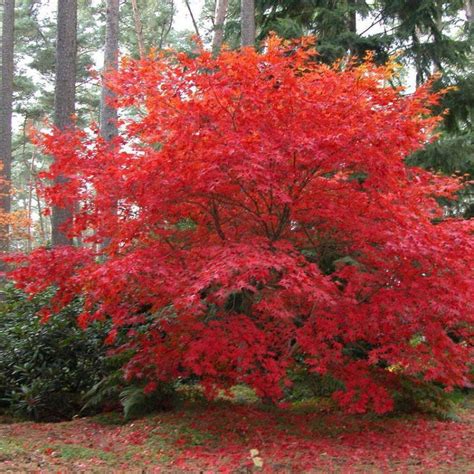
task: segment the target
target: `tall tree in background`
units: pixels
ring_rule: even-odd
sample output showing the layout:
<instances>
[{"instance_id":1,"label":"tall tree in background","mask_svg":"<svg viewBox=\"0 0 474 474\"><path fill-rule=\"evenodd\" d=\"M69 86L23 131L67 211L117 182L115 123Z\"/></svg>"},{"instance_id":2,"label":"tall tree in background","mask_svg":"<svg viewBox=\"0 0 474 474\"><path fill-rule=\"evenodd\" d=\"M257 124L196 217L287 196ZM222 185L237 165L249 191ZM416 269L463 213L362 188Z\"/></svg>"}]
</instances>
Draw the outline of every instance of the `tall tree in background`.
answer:
<instances>
[{"instance_id":1,"label":"tall tree in background","mask_svg":"<svg viewBox=\"0 0 474 474\"><path fill-rule=\"evenodd\" d=\"M72 117L75 111L76 56L77 52L77 0L59 0L58 4L57 19L56 67L55 101L54 108L54 125L63 131L72 125ZM52 247L60 245L71 245L72 241L62 229L63 224L70 219L72 214L70 209L54 206L52 212ZM57 184L65 183L66 177L60 176L56 178Z\"/></svg>"},{"instance_id":2,"label":"tall tree in background","mask_svg":"<svg viewBox=\"0 0 474 474\"><path fill-rule=\"evenodd\" d=\"M184 0L190 16L194 29L196 37L199 39L201 39L201 37L198 25L194 14L191 7L189 0Z\"/></svg>"},{"instance_id":3,"label":"tall tree in background","mask_svg":"<svg viewBox=\"0 0 474 474\"><path fill-rule=\"evenodd\" d=\"M16 250L44 245L51 240L51 216L41 214L46 207L41 191L42 185L39 176L42 172L46 172L51 163L51 158L42 154L29 140L28 128L41 128L44 119L53 115L54 103L57 21L56 11L50 8L50 0L15 0L15 44L14 61L15 65L13 107L14 122L12 169L12 187L16 190L12 197L12 218L15 225L10 228L10 250ZM99 122L99 117L101 88L90 74L89 69L97 52L103 49L104 41L105 7L99 3L92 5L90 0L78 0L77 23L77 50L75 115L78 125L91 121ZM20 236L17 225L19 217L30 218L27 222L28 226Z\"/></svg>"},{"instance_id":4,"label":"tall tree in background","mask_svg":"<svg viewBox=\"0 0 474 474\"><path fill-rule=\"evenodd\" d=\"M118 66L119 32L119 0L107 0L106 26L104 56L104 65L103 69L105 73L112 70L117 70ZM114 95L112 91L108 88L106 82L104 81L101 92L100 132L103 138L108 142L117 135L117 112L115 108L109 105L109 101L113 99Z\"/></svg>"},{"instance_id":5,"label":"tall tree in background","mask_svg":"<svg viewBox=\"0 0 474 474\"><path fill-rule=\"evenodd\" d=\"M216 0L216 6L214 24L214 34L212 42L212 50L214 54L217 54L221 49L224 37L224 25L229 3L229 0Z\"/></svg>"},{"instance_id":6,"label":"tall tree in background","mask_svg":"<svg viewBox=\"0 0 474 474\"><path fill-rule=\"evenodd\" d=\"M256 37L255 12L255 0L241 0L241 46L254 46Z\"/></svg>"},{"instance_id":7,"label":"tall tree in background","mask_svg":"<svg viewBox=\"0 0 474 474\"><path fill-rule=\"evenodd\" d=\"M109 103L116 96L107 85L107 81L106 74L111 71L116 71L118 67L119 41L119 15L120 5L119 0L107 0L106 25L104 55L104 65L103 69L104 75L102 86L101 95L100 126L100 134L107 143L109 147L113 147L113 143L109 143L118 135L117 120L118 118L117 109ZM117 213L117 204L115 201L111 207L113 207L113 212ZM109 239L104 240L104 246L109 245Z\"/></svg>"},{"instance_id":8,"label":"tall tree in background","mask_svg":"<svg viewBox=\"0 0 474 474\"><path fill-rule=\"evenodd\" d=\"M5 181L0 184L0 193L1 211L6 214L10 213L11 207L10 187L11 173L12 147L12 113L13 91L13 76L14 28L14 14L15 4L14 0L4 0L2 30L2 54L1 59L2 63L1 74L1 107L0 130L0 151L2 168L0 177ZM1 226L0 235L0 250L8 250L8 240L9 227L6 220Z\"/></svg>"},{"instance_id":9,"label":"tall tree in background","mask_svg":"<svg viewBox=\"0 0 474 474\"><path fill-rule=\"evenodd\" d=\"M443 72L453 68L457 68L465 59L470 46L466 38L461 38L453 33L461 19L463 3L458 0L441 1L437 0L424 0L420 2L401 2L397 0L382 0L380 10L381 19L385 25L393 25L392 30L383 34L390 48L396 48L402 52L401 58L413 66L416 72L417 84L422 84L435 71Z\"/></svg>"},{"instance_id":10,"label":"tall tree in background","mask_svg":"<svg viewBox=\"0 0 474 474\"><path fill-rule=\"evenodd\" d=\"M441 72L442 76L437 85L438 88L454 86L444 97L437 111L447 110L439 130L442 137L408 158L408 163L449 174L465 175L466 181L464 188L458 192L458 200L445 202L446 210L449 214L470 218L474 217L474 186L472 182L474 175L474 88L473 49L472 8L474 4L473 0L464 2L437 2L438 22L432 21L432 33L424 42L420 42L412 53L417 73L417 79L426 77L430 73L430 69ZM448 35L456 22L461 23L463 15L467 18L463 28L458 28L458 33L453 39ZM429 11L433 14L437 10L433 8ZM429 26L429 21L425 18L425 24Z\"/></svg>"},{"instance_id":11,"label":"tall tree in background","mask_svg":"<svg viewBox=\"0 0 474 474\"><path fill-rule=\"evenodd\" d=\"M271 30L283 37L292 38L310 34L318 37L318 52L322 61L327 62L332 62L348 53L362 56L365 51L370 50L375 51L377 58L383 63L387 58L383 53L383 42L380 37L374 38L363 36L357 30L357 20L367 18L372 12L376 23L378 14L375 4L370 4L364 0L256 0L256 15L259 34L257 39L262 40Z\"/></svg>"},{"instance_id":12,"label":"tall tree in background","mask_svg":"<svg viewBox=\"0 0 474 474\"><path fill-rule=\"evenodd\" d=\"M137 39L139 54L140 58L144 58L145 54L145 48L143 36L143 29L140 12L138 8L137 0L131 0L132 6L135 29Z\"/></svg>"},{"instance_id":13,"label":"tall tree in background","mask_svg":"<svg viewBox=\"0 0 474 474\"><path fill-rule=\"evenodd\" d=\"M119 42L123 48L124 54L128 54L134 56L140 56L140 50L145 51L152 48L160 50L174 43L175 37L175 32L172 27L174 18L176 13L176 8L174 0L138 0L128 1L128 0L120 5L120 21Z\"/></svg>"}]
</instances>

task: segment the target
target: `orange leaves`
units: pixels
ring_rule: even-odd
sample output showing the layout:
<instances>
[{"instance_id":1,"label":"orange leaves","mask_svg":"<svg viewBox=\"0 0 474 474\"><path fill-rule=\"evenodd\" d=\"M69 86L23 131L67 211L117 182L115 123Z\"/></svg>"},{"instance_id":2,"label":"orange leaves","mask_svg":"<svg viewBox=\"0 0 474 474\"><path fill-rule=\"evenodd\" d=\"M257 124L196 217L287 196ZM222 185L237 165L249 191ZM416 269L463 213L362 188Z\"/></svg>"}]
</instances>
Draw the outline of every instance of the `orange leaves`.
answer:
<instances>
[{"instance_id":1,"label":"orange leaves","mask_svg":"<svg viewBox=\"0 0 474 474\"><path fill-rule=\"evenodd\" d=\"M15 211L8 213L0 210L0 239L5 238L8 228L9 239L21 239L28 238L28 226L31 224L25 211Z\"/></svg>"}]
</instances>

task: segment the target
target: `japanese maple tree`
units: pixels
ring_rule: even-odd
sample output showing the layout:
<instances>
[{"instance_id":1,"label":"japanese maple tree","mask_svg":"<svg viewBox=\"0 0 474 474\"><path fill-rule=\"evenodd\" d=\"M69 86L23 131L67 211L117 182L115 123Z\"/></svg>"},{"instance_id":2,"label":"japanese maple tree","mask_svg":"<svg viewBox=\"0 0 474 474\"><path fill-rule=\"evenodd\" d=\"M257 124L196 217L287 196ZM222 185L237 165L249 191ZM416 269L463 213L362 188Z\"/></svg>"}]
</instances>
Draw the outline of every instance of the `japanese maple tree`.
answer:
<instances>
[{"instance_id":1,"label":"japanese maple tree","mask_svg":"<svg viewBox=\"0 0 474 474\"><path fill-rule=\"evenodd\" d=\"M400 376L440 382L448 388L467 383L472 352L474 313L473 222L445 218L436 197L450 197L460 187L460 181L405 166L404 158L434 138L433 130L440 118L431 116L428 109L439 100L427 84L411 94L388 85L397 68L392 64L382 67L370 63L325 65L318 63L311 38L288 44L271 37L262 53L249 49L222 52L216 59L206 51L194 57L168 51L139 61L126 59L109 81L121 113L121 135L111 144L89 130L52 131L37 138L44 150L56 158L47 177L65 176L69 179L45 189L50 205L76 209L68 228L70 237L81 237L86 246L35 250L31 255L16 256L17 268L10 274L25 291L35 294L54 284L58 291L43 316L82 294L86 308L78 323L84 326L96 319L111 318L114 325L107 342L113 342L118 331L127 331L127 346L135 350L125 374L147 380L149 391L159 382L196 375L209 394L238 383L250 384L262 398L281 399L292 367L298 366L339 379L346 387L334 396L352 412L391 410L391 392Z\"/></svg>"}]
</instances>

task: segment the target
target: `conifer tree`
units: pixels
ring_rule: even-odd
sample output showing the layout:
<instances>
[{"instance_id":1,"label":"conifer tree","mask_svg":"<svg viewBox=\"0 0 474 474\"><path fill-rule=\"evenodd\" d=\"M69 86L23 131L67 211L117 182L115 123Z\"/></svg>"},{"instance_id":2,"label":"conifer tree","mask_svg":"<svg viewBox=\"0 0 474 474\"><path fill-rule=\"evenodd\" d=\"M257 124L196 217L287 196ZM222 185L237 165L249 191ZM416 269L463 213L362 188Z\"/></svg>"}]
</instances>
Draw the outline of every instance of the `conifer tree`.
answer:
<instances>
[{"instance_id":1,"label":"conifer tree","mask_svg":"<svg viewBox=\"0 0 474 474\"><path fill-rule=\"evenodd\" d=\"M75 110L76 59L77 49L77 0L59 0L58 4L57 19L56 67L55 99L54 122L58 129L65 130L72 126L72 116ZM71 239L67 236L63 227L71 217L71 210L65 207L54 206L52 212L52 246L68 245L72 243ZM55 179L58 185L64 184L66 178L60 175Z\"/></svg>"},{"instance_id":2,"label":"conifer tree","mask_svg":"<svg viewBox=\"0 0 474 474\"><path fill-rule=\"evenodd\" d=\"M0 109L1 113L0 122L0 159L1 164L0 175L0 204L2 215L0 215L0 250L8 250L9 232L8 218L7 217L11 210L10 186L11 174L12 144L12 114L13 92L13 74L14 62L13 58L14 46L14 14L15 4L14 0L4 0L3 8L2 29L1 62L1 88Z\"/></svg>"}]
</instances>

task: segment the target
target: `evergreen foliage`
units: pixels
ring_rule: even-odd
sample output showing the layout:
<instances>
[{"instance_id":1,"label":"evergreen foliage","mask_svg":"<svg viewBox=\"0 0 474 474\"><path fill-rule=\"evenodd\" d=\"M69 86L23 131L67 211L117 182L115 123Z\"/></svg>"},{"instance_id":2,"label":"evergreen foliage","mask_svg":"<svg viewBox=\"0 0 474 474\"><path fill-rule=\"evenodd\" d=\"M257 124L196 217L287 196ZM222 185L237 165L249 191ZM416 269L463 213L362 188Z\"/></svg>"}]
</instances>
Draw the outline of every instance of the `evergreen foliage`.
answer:
<instances>
[{"instance_id":1,"label":"evergreen foliage","mask_svg":"<svg viewBox=\"0 0 474 474\"><path fill-rule=\"evenodd\" d=\"M46 420L55 421L70 418L79 412L83 404L82 396L104 376L106 367L104 363L106 349L102 343L107 330L103 324L96 323L84 331L77 326L76 319L82 308L80 300L75 301L53 316L47 324L42 324L36 314L38 310L48 304L55 291L49 290L32 299L27 298L25 294L8 284L2 289L2 301L0 305L0 406L16 415L36 420Z\"/></svg>"}]
</instances>

